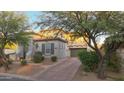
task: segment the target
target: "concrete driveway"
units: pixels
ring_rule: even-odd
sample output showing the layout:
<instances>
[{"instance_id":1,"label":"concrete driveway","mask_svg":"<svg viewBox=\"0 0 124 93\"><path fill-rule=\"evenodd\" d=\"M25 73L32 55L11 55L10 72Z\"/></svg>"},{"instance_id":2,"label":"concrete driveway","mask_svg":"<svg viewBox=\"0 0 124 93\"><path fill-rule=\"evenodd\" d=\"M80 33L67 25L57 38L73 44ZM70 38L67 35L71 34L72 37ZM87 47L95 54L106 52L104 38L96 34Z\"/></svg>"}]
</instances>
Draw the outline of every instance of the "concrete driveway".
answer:
<instances>
[{"instance_id":1,"label":"concrete driveway","mask_svg":"<svg viewBox=\"0 0 124 93\"><path fill-rule=\"evenodd\" d=\"M48 68L43 71L40 72L36 74L33 78L37 79L35 80L51 81L68 81L72 80L72 79L76 73L79 68L81 64L79 60L76 58L68 58L64 60L61 60L61 62L59 62Z\"/></svg>"}]
</instances>

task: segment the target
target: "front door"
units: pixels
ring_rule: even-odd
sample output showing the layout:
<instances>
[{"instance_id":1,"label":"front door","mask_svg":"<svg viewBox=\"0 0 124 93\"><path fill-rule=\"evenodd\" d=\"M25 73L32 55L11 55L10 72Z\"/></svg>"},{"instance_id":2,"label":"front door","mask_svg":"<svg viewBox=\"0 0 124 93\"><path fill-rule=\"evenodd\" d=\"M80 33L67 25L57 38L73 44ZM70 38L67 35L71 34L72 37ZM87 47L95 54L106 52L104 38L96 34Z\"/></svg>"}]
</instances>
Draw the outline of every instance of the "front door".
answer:
<instances>
[{"instance_id":1,"label":"front door","mask_svg":"<svg viewBox=\"0 0 124 93\"><path fill-rule=\"evenodd\" d=\"M50 56L51 54L51 43L46 43L45 48L45 55Z\"/></svg>"}]
</instances>

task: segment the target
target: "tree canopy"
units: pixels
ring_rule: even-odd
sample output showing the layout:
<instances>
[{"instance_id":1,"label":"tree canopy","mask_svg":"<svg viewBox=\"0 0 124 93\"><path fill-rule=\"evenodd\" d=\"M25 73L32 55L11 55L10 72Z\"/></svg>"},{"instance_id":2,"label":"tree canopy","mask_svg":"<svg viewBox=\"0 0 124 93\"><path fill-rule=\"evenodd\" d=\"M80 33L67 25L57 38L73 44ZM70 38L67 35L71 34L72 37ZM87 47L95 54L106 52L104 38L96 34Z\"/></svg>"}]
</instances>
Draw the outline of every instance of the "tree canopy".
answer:
<instances>
[{"instance_id":1,"label":"tree canopy","mask_svg":"<svg viewBox=\"0 0 124 93\"><path fill-rule=\"evenodd\" d=\"M29 38L28 35L29 34L24 31L28 28L26 27L28 27L27 20L26 16L23 14L15 12L9 12L5 11L7 12L3 11L5 12L0 12L0 57L1 59L1 56L4 61L1 62L4 62L6 59L4 52L5 46L7 45L11 46L15 44L21 44L19 43L23 44L27 44L29 42L27 42Z\"/></svg>"},{"instance_id":2,"label":"tree canopy","mask_svg":"<svg viewBox=\"0 0 124 93\"><path fill-rule=\"evenodd\" d=\"M41 28L46 27L50 29L51 28L58 28L62 29L66 31L70 31L74 32L74 37L83 37L85 41L89 46L91 48L96 52L99 58L99 60L98 75L101 78L105 77L104 76L104 67L105 61L103 60L107 57L104 56L108 55L107 53L104 55L103 56L98 46L98 40L101 36L105 37L106 36L111 38L106 41L110 43L113 42L118 42L123 41L123 38L121 37L117 37L123 33L124 17L124 12L116 11L118 12L110 11L90 11L64 11L60 12L49 12L49 17L47 14L46 20L40 20L42 21L37 24L42 27ZM109 47L111 46L106 46Z\"/></svg>"}]
</instances>

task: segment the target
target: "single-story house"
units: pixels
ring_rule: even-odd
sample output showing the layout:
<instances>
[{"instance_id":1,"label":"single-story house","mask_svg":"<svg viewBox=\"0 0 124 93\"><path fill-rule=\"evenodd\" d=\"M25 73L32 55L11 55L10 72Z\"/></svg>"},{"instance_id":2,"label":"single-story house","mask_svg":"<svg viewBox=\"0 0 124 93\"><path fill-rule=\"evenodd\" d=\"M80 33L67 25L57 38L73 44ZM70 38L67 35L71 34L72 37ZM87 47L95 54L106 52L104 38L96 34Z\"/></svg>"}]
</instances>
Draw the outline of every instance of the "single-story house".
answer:
<instances>
[{"instance_id":1,"label":"single-story house","mask_svg":"<svg viewBox=\"0 0 124 93\"><path fill-rule=\"evenodd\" d=\"M84 41L83 38L79 38L74 40L71 35L73 33L66 33L63 31L57 29L55 30L43 30L33 35L29 43L29 47L27 52L26 54L26 58L28 59L32 58L32 57L36 51L41 51L45 58L48 58L52 56L57 56L59 58L72 57L77 57L78 52L84 49L87 49L87 45ZM17 55L19 56L23 54L22 51L23 53L23 46L19 45L17 51Z\"/></svg>"},{"instance_id":2,"label":"single-story house","mask_svg":"<svg viewBox=\"0 0 124 93\"><path fill-rule=\"evenodd\" d=\"M59 38L54 38L52 39L37 39L33 40L34 42L35 47L35 51L41 51L43 55L47 58L52 57L50 56L55 56L59 58L64 58L70 55L68 53L69 50L67 46L67 41Z\"/></svg>"}]
</instances>

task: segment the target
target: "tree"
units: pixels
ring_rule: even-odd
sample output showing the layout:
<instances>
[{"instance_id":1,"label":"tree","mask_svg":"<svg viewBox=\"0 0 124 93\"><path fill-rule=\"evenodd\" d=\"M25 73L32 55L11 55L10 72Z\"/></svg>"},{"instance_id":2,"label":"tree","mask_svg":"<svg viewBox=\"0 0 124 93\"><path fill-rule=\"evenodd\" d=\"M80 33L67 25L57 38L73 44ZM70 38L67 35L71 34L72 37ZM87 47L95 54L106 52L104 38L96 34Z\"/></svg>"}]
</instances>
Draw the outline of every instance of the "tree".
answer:
<instances>
[{"instance_id":1,"label":"tree","mask_svg":"<svg viewBox=\"0 0 124 93\"><path fill-rule=\"evenodd\" d=\"M124 32L123 27L119 27L123 30L118 31L117 30L115 34L113 34L107 38L106 38L105 42L103 46L104 46L105 53L106 55L104 59L107 61L111 60L110 59L110 55L114 53L115 51L116 53L116 51L120 46L124 44Z\"/></svg>"},{"instance_id":2,"label":"tree","mask_svg":"<svg viewBox=\"0 0 124 93\"><path fill-rule=\"evenodd\" d=\"M49 17L47 16L46 20L38 23L42 28L48 26L50 28L57 28L64 29L66 31L70 31L74 32L74 37L83 37L85 41L91 49L93 49L97 54L99 58L98 75L99 78L104 79L105 77L105 68L106 62L105 64L105 59L108 53L104 55L101 52L98 46L98 38L102 36L110 36L115 34L121 30L123 24L124 18L124 13L120 12L111 12L113 11L107 12L106 11L100 12L90 12L74 11L76 12L71 11L69 12L52 12Z\"/></svg>"},{"instance_id":3,"label":"tree","mask_svg":"<svg viewBox=\"0 0 124 93\"><path fill-rule=\"evenodd\" d=\"M27 35L28 34L24 31L27 29L27 24L26 20L27 21L26 17L22 14L19 14L15 12L0 12L0 56L1 60L0 60L2 64L7 66L6 63L7 59L4 53L5 46L7 45L7 44L11 46L15 44L27 44L27 42L29 38Z\"/></svg>"}]
</instances>

